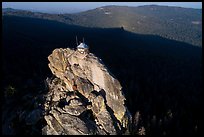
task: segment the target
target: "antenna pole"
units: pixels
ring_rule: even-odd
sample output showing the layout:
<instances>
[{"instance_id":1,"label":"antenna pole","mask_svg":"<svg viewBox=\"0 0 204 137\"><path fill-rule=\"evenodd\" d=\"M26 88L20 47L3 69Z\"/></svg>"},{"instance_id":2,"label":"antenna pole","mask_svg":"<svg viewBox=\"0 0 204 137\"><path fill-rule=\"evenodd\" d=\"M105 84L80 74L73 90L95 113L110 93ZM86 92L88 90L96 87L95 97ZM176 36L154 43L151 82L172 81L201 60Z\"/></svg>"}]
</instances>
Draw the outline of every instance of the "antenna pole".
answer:
<instances>
[{"instance_id":1,"label":"antenna pole","mask_svg":"<svg viewBox=\"0 0 204 137\"><path fill-rule=\"evenodd\" d=\"M83 38L83 44L84 42L84 36Z\"/></svg>"},{"instance_id":2,"label":"antenna pole","mask_svg":"<svg viewBox=\"0 0 204 137\"><path fill-rule=\"evenodd\" d=\"M78 47L78 42L77 37L76 35L76 43Z\"/></svg>"}]
</instances>

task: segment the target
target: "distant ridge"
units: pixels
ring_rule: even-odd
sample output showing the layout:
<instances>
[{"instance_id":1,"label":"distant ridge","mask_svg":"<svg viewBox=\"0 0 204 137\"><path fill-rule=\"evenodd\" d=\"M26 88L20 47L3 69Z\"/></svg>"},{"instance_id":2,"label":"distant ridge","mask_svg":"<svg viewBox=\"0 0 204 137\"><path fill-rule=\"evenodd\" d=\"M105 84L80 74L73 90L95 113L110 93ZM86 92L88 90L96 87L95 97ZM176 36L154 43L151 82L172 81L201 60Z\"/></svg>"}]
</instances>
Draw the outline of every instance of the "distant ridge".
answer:
<instances>
[{"instance_id":1,"label":"distant ridge","mask_svg":"<svg viewBox=\"0 0 204 137\"><path fill-rule=\"evenodd\" d=\"M119 28L123 27L125 30L136 33L143 34L157 35L166 38L179 41L188 43L197 46L202 47L202 9L185 8L169 6L165 6L149 5L135 7L110 5L111 6L105 6L86 11L78 13L70 14L52 14L19 10L7 8L8 9L3 9L3 15L10 15L28 17L46 19L53 20L61 22L68 24L82 26L87 27L110 28Z\"/></svg>"},{"instance_id":2,"label":"distant ridge","mask_svg":"<svg viewBox=\"0 0 204 137\"><path fill-rule=\"evenodd\" d=\"M2 11L5 12L9 12L22 11L27 11L25 10L20 9L8 8L2 8Z\"/></svg>"}]
</instances>

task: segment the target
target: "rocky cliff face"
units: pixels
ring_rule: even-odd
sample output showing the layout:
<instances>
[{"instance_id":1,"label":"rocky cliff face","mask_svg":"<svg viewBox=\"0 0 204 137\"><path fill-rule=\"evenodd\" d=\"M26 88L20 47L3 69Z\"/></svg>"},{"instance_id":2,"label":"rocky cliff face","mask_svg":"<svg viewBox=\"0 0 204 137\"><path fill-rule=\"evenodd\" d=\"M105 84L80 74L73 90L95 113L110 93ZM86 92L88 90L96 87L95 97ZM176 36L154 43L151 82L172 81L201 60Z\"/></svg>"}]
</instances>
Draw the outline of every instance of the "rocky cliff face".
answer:
<instances>
[{"instance_id":1,"label":"rocky cliff face","mask_svg":"<svg viewBox=\"0 0 204 137\"><path fill-rule=\"evenodd\" d=\"M68 49L70 48L64 49L55 49L52 53L48 58L49 62L49 67L52 72L56 77L47 80L49 91L47 95L45 95L46 99L44 106L45 106L45 112L44 117L47 123L47 125L43 128L42 133L48 135L52 134L56 135L63 134L67 135L80 134L123 134L129 130L131 123L131 115L126 107L124 103L125 99L124 94L123 96L122 88L118 80L114 78L104 65L100 59L99 59L91 53L82 54L76 50Z\"/></svg>"}]
</instances>

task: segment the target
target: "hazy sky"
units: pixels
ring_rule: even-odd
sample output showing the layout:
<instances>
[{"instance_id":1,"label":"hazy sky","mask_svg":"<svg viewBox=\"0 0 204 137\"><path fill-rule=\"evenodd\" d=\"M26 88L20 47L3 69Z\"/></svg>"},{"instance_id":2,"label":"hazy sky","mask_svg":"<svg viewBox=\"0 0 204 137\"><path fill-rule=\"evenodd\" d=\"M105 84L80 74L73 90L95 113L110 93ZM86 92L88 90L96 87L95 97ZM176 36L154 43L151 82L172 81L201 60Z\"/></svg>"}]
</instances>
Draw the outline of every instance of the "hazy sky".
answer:
<instances>
[{"instance_id":1,"label":"hazy sky","mask_svg":"<svg viewBox=\"0 0 204 137\"><path fill-rule=\"evenodd\" d=\"M129 6L133 6L148 5L153 4L160 5L177 6L182 7L193 8L202 9L202 2L2 2L2 7L5 8L11 8L28 10L44 12L53 13L70 13L83 11L107 5L112 5Z\"/></svg>"}]
</instances>

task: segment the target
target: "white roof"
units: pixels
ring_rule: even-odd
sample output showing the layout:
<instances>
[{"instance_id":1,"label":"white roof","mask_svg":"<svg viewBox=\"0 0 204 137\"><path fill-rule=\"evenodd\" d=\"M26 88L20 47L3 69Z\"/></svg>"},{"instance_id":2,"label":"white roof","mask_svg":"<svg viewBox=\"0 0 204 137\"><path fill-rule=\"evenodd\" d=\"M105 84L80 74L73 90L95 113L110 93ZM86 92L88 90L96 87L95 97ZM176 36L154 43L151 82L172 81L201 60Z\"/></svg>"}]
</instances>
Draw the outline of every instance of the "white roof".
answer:
<instances>
[{"instance_id":1,"label":"white roof","mask_svg":"<svg viewBox=\"0 0 204 137\"><path fill-rule=\"evenodd\" d=\"M76 47L79 48L83 48L84 49L89 47L84 43L79 43L81 44Z\"/></svg>"}]
</instances>

